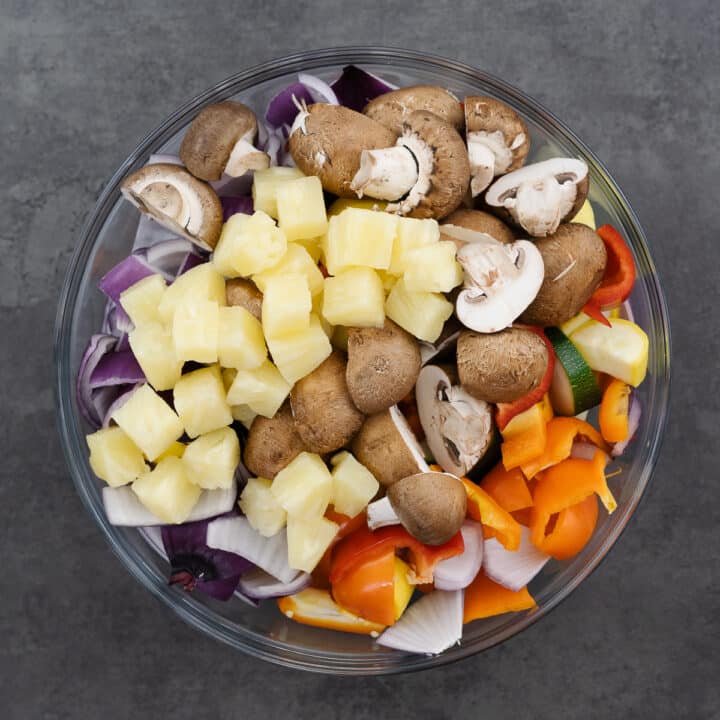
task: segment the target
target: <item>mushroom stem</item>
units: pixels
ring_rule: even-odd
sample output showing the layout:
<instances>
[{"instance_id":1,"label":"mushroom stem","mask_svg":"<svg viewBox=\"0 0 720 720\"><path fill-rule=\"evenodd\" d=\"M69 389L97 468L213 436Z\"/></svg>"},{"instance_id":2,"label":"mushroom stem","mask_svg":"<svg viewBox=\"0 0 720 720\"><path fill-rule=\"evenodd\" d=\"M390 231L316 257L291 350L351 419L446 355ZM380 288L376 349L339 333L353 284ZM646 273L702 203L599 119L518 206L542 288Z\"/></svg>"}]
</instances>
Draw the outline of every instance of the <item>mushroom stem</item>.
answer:
<instances>
[{"instance_id":1,"label":"mushroom stem","mask_svg":"<svg viewBox=\"0 0 720 720\"><path fill-rule=\"evenodd\" d=\"M578 187L572 182L561 182L555 177L544 178L540 183L523 183L518 187L515 198L507 201L506 206L513 218L523 227L538 229L537 235L544 236L555 231L564 217L569 213L575 202Z\"/></svg>"},{"instance_id":2,"label":"mushroom stem","mask_svg":"<svg viewBox=\"0 0 720 720\"><path fill-rule=\"evenodd\" d=\"M414 155L410 149L402 145L397 145L393 147L376 150L364 150L361 154L360 166L351 183L351 187L360 198L365 194L375 199L394 201L401 199L414 187L418 180L418 164Z\"/></svg>"},{"instance_id":3,"label":"mushroom stem","mask_svg":"<svg viewBox=\"0 0 720 720\"><path fill-rule=\"evenodd\" d=\"M269 167L270 159L267 154L257 149L246 136L237 141L232 150L224 170L225 174L238 178L250 170L260 170Z\"/></svg>"}]
</instances>

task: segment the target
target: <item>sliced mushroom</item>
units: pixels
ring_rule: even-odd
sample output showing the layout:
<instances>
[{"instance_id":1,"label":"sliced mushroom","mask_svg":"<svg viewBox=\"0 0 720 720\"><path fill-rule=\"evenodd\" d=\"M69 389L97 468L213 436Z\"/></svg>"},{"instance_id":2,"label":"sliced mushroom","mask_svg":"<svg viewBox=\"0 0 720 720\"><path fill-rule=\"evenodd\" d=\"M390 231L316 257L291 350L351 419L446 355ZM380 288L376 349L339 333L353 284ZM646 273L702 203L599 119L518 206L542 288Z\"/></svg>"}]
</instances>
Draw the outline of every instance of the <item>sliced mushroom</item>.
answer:
<instances>
[{"instance_id":1,"label":"sliced mushroom","mask_svg":"<svg viewBox=\"0 0 720 720\"><path fill-rule=\"evenodd\" d=\"M528 154L530 145L530 136L526 125L517 113L507 105L496 99L483 96L471 96L464 99L467 147L471 170L471 193L474 198L486 189L495 177L516 169L522 166Z\"/></svg>"},{"instance_id":2,"label":"sliced mushroom","mask_svg":"<svg viewBox=\"0 0 720 720\"><path fill-rule=\"evenodd\" d=\"M570 158L554 158L526 166L502 176L489 187L485 195L485 202L489 207L497 208L500 213L535 237L544 237L554 232L562 222L571 219L579 210L587 196L589 183L587 165L581 160Z\"/></svg>"},{"instance_id":3,"label":"sliced mushroom","mask_svg":"<svg viewBox=\"0 0 720 720\"><path fill-rule=\"evenodd\" d=\"M403 124L408 115L417 110L425 110L430 112L454 126L456 130L461 131L464 123L464 117L461 103L457 97L442 87L427 85L416 85L402 88L382 94L369 102L363 110L364 114L389 128L399 136L403 131Z\"/></svg>"},{"instance_id":4,"label":"sliced mushroom","mask_svg":"<svg viewBox=\"0 0 720 720\"><path fill-rule=\"evenodd\" d=\"M288 142L289 150L299 169L307 175L317 175L326 191L342 197L357 197L350 184L360 167L361 153L366 150L389 147L394 143L396 136L391 130L362 114L345 107L316 102L300 112L291 130Z\"/></svg>"},{"instance_id":5,"label":"sliced mushroom","mask_svg":"<svg viewBox=\"0 0 720 720\"><path fill-rule=\"evenodd\" d=\"M219 199L210 185L194 177L183 166L167 163L159 163L145 166L126 177L121 186L123 196L142 211L172 231L185 237L206 250L212 250L217 243L222 227L222 207Z\"/></svg>"},{"instance_id":6,"label":"sliced mushroom","mask_svg":"<svg viewBox=\"0 0 720 720\"><path fill-rule=\"evenodd\" d=\"M363 151L359 169L352 181L351 187L360 197L367 195L374 198L392 201L387 207L386 211L421 218L443 218L457 208L462 202L469 185L470 169L463 140L453 126L427 111L416 111L409 114L403 124L403 132L393 147Z\"/></svg>"},{"instance_id":7,"label":"sliced mushroom","mask_svg":"<svg viewBox=\"0 0 720 720\"><path fill-rule=\"evenodd\" d=\"M191 173L202 180L211 181L219 180L224 174L237 178L250 170L260 170L268 167L270 163L269 156L255 147L253 143L257 134L257 122L254 112L241 103L234 101L225 101L205 107L194 119L183 138L179 153L180 159Z\"/></svg>"},{"instance_id":8,"label":"sliced mushroom","mask_svg":"<svg viewBox=\"0 0 720 720\"><path fill-rule=\"evenodd\" d=\"M454 384L445 369L436 365L427 365L421 371L417 381L415 395L419 417L425 436L426 441L434 459L444 470L457 476L467 476L488 451L493 437L492 411L488 403L474 398L458 384Z\"/></svg>"},{"instance_id":9,"label":"sliced mushroom","mask_svg":"<svg viewBox=\"0 0 720 720\"><path fill-rule=\"evenodd\" d=\"M450 540L460 529L465 518L467 507L467 495L464 487L457 477L446 473L432 472L423 472L401 479L388 488L387 495L402 524L411 535L421 542L428 545L440 545Z\"/></svg>"},{"instance_id":10,"label":"sliced mushroom","mask_svg":"<svg viewBox=\"0 0 720 720\"><path fill-rule=\"evenodd\" d=\"M347 385L354 404L362 413L373 414L387 409L401 400L409 394L415 384L421 366L420 351L416 339L389 319L386 319L383 328L357 327L348 328L348 342Z\"/></svg>"},{"instance_id":11,"label":"sliced mushroom","mask_svg":"<svg viewBox=\"0 0 720 720\"><path fill-rule=\"evenodd\" d=\"M226 300L228 305L233 306L240 306L246 309L258 320L262 321L262 305L263 295L252 281L244 278L226 279Z\"/></svg>"},{"instance_id":12,"label":"sliced mushroom","mask_svg":"<svg viewBox=\"0 0 720 720\"><path fill-rule=\"evenodd\" d=\"M297 431L306 447L312 452L323 454L336 450L346 445L357 432L363 423L364 415L353 404L346 381L346 361L338 351L334 351L317 368L297 382L291 392L290 400Z\"/></svg>"},{"instance_id":13,"label":"sliced mushroom","mask_svg":"<svg viewBox=\"0 0 720 720\"><path fill-rule=\"evenodd\" d=\"M389 486L402 478L416 473L429 471L420 446L405 418L395 405L387 410L367 418L352 443L352 451L358 461L370 470L381 485Z\"/></svg>"},{"instance_id":14,"label":"sliced mushroom","mask_svg":"<svg viewBox=\"0 0 720 720\"><path fill-rule=\"evenodd\" d=\"M249 431L244 451L244 462L247 468L258 477L271 479L303 451L307 450L296 429L289 402L285 402L272 418L257 416L253 421Z\"/></svg>"},{"instance_id":15,"label":"sliced mushroom","mask_svg":"<svg viewBox=\"0 0 720 720\"><path fill-rule=\"evenodd\" d=\"M545 278L535 298L519 318L522 322L543 327L559 325L578 314L600 283L605 271L607 256L604 244L599 236L591 228L579 223L567 223L559 226L555 233L547 237L536 240L535 245L542 257L545 268Z\"/></svg>"},{"instance_id":16,"label":"sliced mushroom","mask_svg":"<svg viewBox=\"0 0 720 720\"><path fill-rule=\"evenodd\" d=\"M459 248L465 241L453 235L453 228L462 228L487 235L502 243L513 243L517 239L513 231L503 222L492 214L479 210L460 208L446 217L440 227L441 239L454 241Z\"/></svg>"},{"instance_id":17,"label":"sliced mushroom","mask_svg":"<svg viewBox=\"0 0 720 720\"><path fill-rule=\"evenodd\" d=\"M475 398L492 403L508 403L517 400L536 388L541 382L547 369L549 358L547 347L541 338L533 331L521 328L513 327L494 334L482 334L466 331L461 333L457 347L457 370L462 387Z\"/></svg>"}]
</instances>

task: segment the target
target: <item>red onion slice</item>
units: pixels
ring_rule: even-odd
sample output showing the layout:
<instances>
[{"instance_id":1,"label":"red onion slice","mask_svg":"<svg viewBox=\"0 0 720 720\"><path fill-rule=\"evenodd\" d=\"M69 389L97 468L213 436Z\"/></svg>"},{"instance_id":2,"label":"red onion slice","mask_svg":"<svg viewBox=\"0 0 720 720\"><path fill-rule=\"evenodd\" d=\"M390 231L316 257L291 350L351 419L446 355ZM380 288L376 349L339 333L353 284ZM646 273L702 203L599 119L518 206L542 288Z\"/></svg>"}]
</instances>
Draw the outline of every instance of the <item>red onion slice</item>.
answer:
<instances>
[{"instance_id":1,"label":"red onion slice","mask_svg":"<svg viewBox=\"0 0 720 720\"><path fill-rule=\"evenodd\" d=\"M467 519L463 524L461 531L465 547L463 553L454 557L441 561L436 567L434 573L434 585L437 590L460 590L470 585L480 571L483 561L483 533L481 524Z\"/></svg>"},{"instance_id":2,"label":"red onion slice","mask_svg":"<svg viewBox=\"0 0 720 720\"><path fill-rule=\"evenodd\" d=\"M145 380L145 376L131 350L111 352L101 357L91 374L89 380L89 385L91 389L116 385L121 385L141 383Z\"/></svg>"},{"instance_id":3,"label":"red onion slice","mask_svg":"<svg viewBox=\"0 0 720 720\"><path fill-rule=\"evenodd\" d=\"M117 311L124 313L120 305L120 295L127 289L144 278L157 273L156 269L151 266L141 254L133 253L124 259L108 271L98 282L98 288L109 298L116 303Z\"/></svg>"},{"instance_id":4,"label":"red onion slice","mask_svg":"<svg viewBox=\"0 0 720 720\"><path fill-rule=\"evenodd\" d=\"M284 125L291 126L298 112L296 102L304 102L311 105L314 102L313 97L309 89L303 83L297 82L290 85L271 99L265 114L265 119L270 126L274 128L282 128Z\"/></svg>"},{"instance_id":5,"label":"red onion slice","mask_svg":"<svg viewBox=\"0 0 720 720\"><path fill-rule=\"evenodd\" d=\"M98 364L105 355L113 351L118 340L113 335L97 334L91 337L82 358L78 372L76 386L76 396L80 412L91 425L97 427L101 425L104 415L99 413L98 408L93 397L93 389L90 384L90 379Z\"/></svg>"},{"instance_id":6,"label":"red onion slice","mask_svg":"<svg viewBox=\"0 0 720 720\"><path fill-rule=\"evenodd\" d=\"M318 77L310 74L300 73L298 77L299 82L303 84L309 90L314 102L336 105L340 104L337 96L330 85Z\"/></svg>"},{"instance_id":7,"label":"red onion slice","mask_svg":"<svg viewBox=\"0 0 720 720\"><path fill-rule=\"evenodd\" d=\"M517 551L509 551L499 542L494 538L487 539L484 544L483 568L487 576L495 582L513 591L518 591L527 585L540 571L551 557L536 548L531 541L529 529L523 526L521 530L521 542Z\"/></svg>"},{"instance_id":8,"label":"red onion slice","mask_svg":"<svg viewBox=\"0 0 720 720\"><path fill-rule=\"evenodd\" d=\"M120 390L120 393L107 408L104 414L102 422L102 427L105 428L109 427L111 422L112 416L114 412L124 405L137 388L138 389L142 383L128 386L125 388Z\"/></svg>"},{"instance_id":9,"label":"red onion slice","mask_svg":"<svg viewBox=\"0 0 720 720\"><path fill-rule=\"evenodd\" d=\"M623 454L634 437L639 427L641 416L642 415L640 402L635 393L632 393L629 400L628 425L629 430L627 439L621 442L614 444L611 453L613 457L618 457Z\"/></svg>"},{"instance_id":10,"label":"red onion slice","mask_svg":"<svg viewBox=\"0 0 720 720\"><path fill-rule=\"evenodd\" d=\"M357 111L361 112L369 101L382 94L398 88L392 84L381 78L353 65L344 67L340 76L330 85L340 104Z\"/></svg>"}]
</instances>

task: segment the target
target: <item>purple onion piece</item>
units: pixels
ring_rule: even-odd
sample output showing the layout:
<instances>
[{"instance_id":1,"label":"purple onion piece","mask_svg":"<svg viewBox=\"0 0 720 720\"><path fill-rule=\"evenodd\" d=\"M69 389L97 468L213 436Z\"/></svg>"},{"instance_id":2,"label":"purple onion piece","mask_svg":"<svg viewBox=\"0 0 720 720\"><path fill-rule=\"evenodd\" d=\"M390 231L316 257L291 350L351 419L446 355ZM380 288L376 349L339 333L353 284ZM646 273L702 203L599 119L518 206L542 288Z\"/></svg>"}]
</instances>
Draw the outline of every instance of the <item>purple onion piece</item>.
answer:
<instances>
[{"instance_id":1,"label":"purple onion piece","mask_svg":"<svg viewBox=\"0 0 720 720\"><path fill-rule=\"evenodd\" d=\"M113 413L124 405L136 389L143 383L139 383L134 385L130 385L126 387L119 388L119 393L108 407L104 414L102 422L102 427L105 428L109 427Z\"/></svg>"},{"instance_id":2,"label":"purple onion piece","mask_svg":"<svg viewBox=\"0 0 720 720\"><path fill-rule=\"evenodd\" d=\"M145 376L143 372L131 350L125 350L109 353L100 358L89 379L89 384L91 389L114 385L137 384L145 381Z\"/></svg>"},{"instance_id":3,"label":"purple onion piece","mask_svg":"<svg viewBox=\"0 0 720 720\"><path fill-rule=\"evenodd\" d=\"M397 87L374 75L353 65L349 65L344 68L340 77L331 84L331 88L335 92L340 104L359 112L363 110L366 104L374 98L397 88Z\"/></svg>"},{"instance_id":4,"label":"purple onion piece","mask_svg":"<svg viewBox=\"0 0 720 720\"><path fill-rule=\"evenodd\" d=\"M78 372L76 386L76 394L79 410L87 421L95 427L99 427L104 416L98 413L90 384L90 378L101 359L108 353L113 352L118 339L108 334L96 334L91 337L82 358Z\"/></svg>"},{"instance_id":5,"label":"purple onion piece","mask_svg":"<svg viewBox=\"0 0 720 720\"><path fill-rule=\"evenodd\" d=\"M98 283L98 288L108 297L115 302L119 310L123 310L120 306L120 296L125 290L144 278L156 273L156 270L149 265L145 258L136 253L130 255L112 268Z\"/></svg>"},{"instance_id":6,"label":"purple onion piece","mask_svg":"<svg viewBox=\"0 0 720 720\"><path fill-rule=\"evenodd\" d=\"M628 420L628 435L627 439L614 445L610 454L614 457L618 457L623 454L634 437L639 427L642 412L640 402L635 393L633 392L630 397L629 403Z\"/></svg>"},{"instance_id":7,"label":"purple onion piece","mask_svg":"<svg viewBox=\"0 0 720 720\"><path fill-rule=\"evenodd\" d=\"M296 82L284 89L271 100L265 114L265 119L272 128L280 128L285 125L291 126L298 112L294 99L298 102L304 102L311 105L314 101L312 95L307 87L301 83Z\"/></svg>"},{"instance_id":8,"label":"purple onion piece","mask_svg":"<svg viewBox=\"0 0 720 720\"><path fill-rule=\"evenodd\" d=\"M188 253L183 261L180 266L178 270L177 276L181 275L200 264L207 262L207 258L198 254L194 253Z\"/></svg>"},{"instance_id":9,"label":"purple onion piece","mask_svg":"<svg viewBox=\"0 0 720 720\"><path fill-rule=\"evenodd\" d=\"M252 215L254 211L253 198L248 196L234 197L222 197L221 201L223 212L223 222L226 222L233 215L238 213Z\"/></svg>"},{"instance_id":10,"label":"purple onion piece","mask_svg":"<svg viewBox=\"0 0 720 720\"><path fill-rule=\"evenodd\" d=\"M103 419L107 416L109 409L115 401L119 394L123 392L123 386L112 385L102 387L93 389L91 392L93 413L99 418ZM93 423L95 427L99 427L101 423Z\"/></svg>"}]
</instances>

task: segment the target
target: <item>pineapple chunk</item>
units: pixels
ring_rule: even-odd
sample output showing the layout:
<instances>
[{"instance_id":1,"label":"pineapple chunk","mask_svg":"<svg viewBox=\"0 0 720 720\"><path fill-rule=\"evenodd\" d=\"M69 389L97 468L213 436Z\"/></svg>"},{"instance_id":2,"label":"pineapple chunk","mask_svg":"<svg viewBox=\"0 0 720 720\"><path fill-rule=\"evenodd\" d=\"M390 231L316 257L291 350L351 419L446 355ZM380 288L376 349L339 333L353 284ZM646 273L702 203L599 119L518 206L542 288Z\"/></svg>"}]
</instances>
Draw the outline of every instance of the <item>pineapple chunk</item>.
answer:
<instances>
[{"instance_id":1,"label":"pineapple chunk","mask_svg":"<svg viewBox=\"0 0 720 720\"><path fill-rule=\"evenodd\" d=\"M241 404L239 405L231 405L231 412L234 420L241 423L248 431L257 415L258 415L249 405Z\"/></svg>"},{"instance_id":2,"label":"pineapple chunk","mask_svg":"<svg viewBox=\"0 0 720 720\"><path fill-rule=\"evenodd\" d=\"M271 489L273 494L280 504L290 516L306 518L315 518L323 515L332 497L332 477L326 465L319 455L303 451L275 476Z\"/></svg>"},{"instance_id":3,"label":"pineapple chunk","mask_svg":"<svg viewBox=\"0 0 720 720\"><path fill-rule=\"evenodd\" d=\"M396 236L394 241L389 273L398 276L403 275L407 269L407 253L415 249L432 245L438 242L440 238L439 225L435 219L399 218Z\"/></svg>"},{"instance_id":4,"label":"pineapple chunk","mask_svg":"<svg viewBox=\"0 0 720 720\"><path fill-rule=\"evenodd\" d=\"M331 221L326 238L326 264L328 272L332 275L338 275L343 269L353 266L362 266L386 270L390 267L394 240L398 224L398 217L389 213L355 208L347 208L338 216L336 221Z\"/></svg>"},{"instance_id":5,"label":"pineapple chunk","mask_svg":"<svg viewBox=\"0 0 720 720\"><path fill-rule=\"evenodd\" d=\"M321 181L316 175L293 180L280 184L277 188L276 194L278 217L278 225L285 234L288 241L314 238L326 232L328 225Z\"/></svg>"},{"instance_id":6,"label":"pineapple chunk","mask_svg":"<svg viewBox=\"0 0 720 720\"><path fill-rule=\"evenodd\" d=\"M271 490L272 481L264 478L250 478L247 483L240 497L239 506L252 527L264 537L272 537L285 527L287 516L286 512L280 504Z\"/></svg>"},{"instance_id":7,"label":"pineapple chunk","mask_svg":"<svg viewBox=\"0 0 720 720\"><path fill-rule=\"evenodd\" d=\"M338 198L329 207L327 213L329 217L339 214L347 208L357 208L378 211L386 210L387 202L371 198Z\"/></svg>"},{"instance_id":8,"label":"pineapple chunk","mask_svg":"<svg viewBox=\"0 0 720 720\"><path fill-rule=\"evenodd\" d=\"M226 305L225 280L210 263L203 263L180 275L165 291L158 307L158 312L162 322L168 324L172 323L176 307L185 301L206 300L215 302L220 306Z\"/></svg>"},{"instance_id":9,"label":"pineapple chunk","mask_svg":"<svg viewBox=\"0 0 720 720\"><path fill-rule=\"evenodd\" d=\"M310 519L289 516L287 522L288 563L291 568L304 571L309 573L313 571L336 536L340 526L324 517Z\"/></svg>"},{"instance_id":10,"label":"pineapple chunk","mask_svg":"<svg viewBox=\"0 0 720 720\"><path fill-rule=\"evenodd\" d=\"M302 247L307 251L314 263L318 263L322 256L322 241L324 236L319 236L315 238L298 240L288 244Z\"/></svg>"},{"instance_id":11,"label":"pineapple chunk","mask_svg":"<svg viewBox=\"0 0 720 720\"><path fill-rule=\"evenodd\" d=\"M212 262L218 272L227 277L247 277L264 271L276 265L284 256L287 246L285 234L275 224L271 217L263 212L256 212L251 216L239 213L230 217L223 227L220 238L213 254Z\"/></svg>"},{"instance_id":12,"label":"pineapple chunk","mask_svg":"<svg viewBox=\"0 0 720 720\"><path fill-rule=\"evenodd\" d=\"M276 275L266 281L262 305L262 326L266 338L275 338L293 334L308 329L312 304L312 300L306 276L300 274Z\"/></svg>"},{"instance_id":13,"label":"pineapple chunk","mask_svg":"<svg viewBox=\"0 0 720 720\"><path fill-rule=\"evenodd\" d=\"M312 313L317 317L324 332L331 341L334 330L334 326L322 315L322 310L324 299L324 294L322 293L313 297Z\"/></svg>"},{"instance_id":14,"label":"pineapple chunk","mask_svg":"<svg viewBox=\"0 0 720 720\"><path fill-rule=\"evenodd\" d=\"M148 469L141 451L121 428L116 426L101 429L85 437L90 451L89 463L95 475L114 488L125 485L133 481Z\"/></svg>"},{"instance_id":15,"label":"pineapple chunk","mask_svg":"<svg viewBox=\"0 0 720 720\"><path fill-rule=\"evenodd\" d=\"M166 457L174 456L172 457L182 458L186 448L186 445L178 441L172 443L169 448L162 453L157 459L158 462Z\"/></svg>"},{"instance_id":16,"label":"pineapple chunk","mask_svg":"<svg viewBox=\"0 0 720 720\"><path fill-rule=\"evenodd\" d=\"M306 277L311 295L315 296L323 290L323 275L306 248L299 243L288 243L286 254L278 264L270 269L253 276L253 280L261 292L265 293L268 281L275 277L290 274L300 274Z\"/></svg>"},{"instance_id":17,"label":"pineapple chunk","mask_svg":"<svg viewBox=\"0 0 720 720\"><path fill-rule=\"evenodd\" d=\"M232 418L230 408L226 400L226 394L218 365L194 371L183 375L173 389L173 397L175 407L188 435L193 438L231 424Z\"/></svg>"},{"instance_id":18,"label":"pineapple chunk","mask_svg":"<svg viewBox=\"0 0 720 720\"><path fill-rule=\"evenodd\" d=\"M255 210L263 211L274 219L278 219L277 196L277 191L280 186L292 180L304 177L303 173L296 167L272 166L263 170L255 171L253 178L252 196Z\"/></svg>"},{"instance_id":19,"label":"pineapple chunk","mask_svg":"<svg viewBox=\"0 0 720 720\"><path fill-rule=\"evenodd\" d=\"M173 317L172 334L176 358L180 361L193 361L203 363L217 363L218 355L219 327L219 304L209 300L199 299L184 301L177 306Z\"/></svg>"},{"instance_id":20,"label":"pineapple chunk","mask_svg":"<svg viewBox=\"0 0 720 720\"><path fill-rule=\"evenodd\" d=\"M267 352L261 323L249 312L241 306L232 306L219 308L218 360L221 367L240 369L252 369L260 366L267 359Z\"/></svg>"},{"instance_id":21,"label":"pineapple chunk","mask_svg":"<svg viewBox=\"0 0 720 720\"><path fill-rule=\"evenodd\" d=\"M383 289L385 293L389 293L397 282L399 278L398 276L392 275L389 271L379 270L378 269L377 273L381 281Z\"/></svg>"},{"instance_id":22,"label":"pineapple chunk","mask_svg":"<svg viewBox=\"0 0 720 720\"><path fill-rule=\"evenodd\" d=\"M278 338L272 338L268 339L269 350L278 369L287 382L291 385L314 370L318 366L330 355L332 348L329 340L317 315L311 314L309 327L305 330Z\"/></svg>"},{"instance_id":23,"label":"pineapple chunk","mask_svg":"<svg viewBox=\"0 0 720 720\"><path fill-rule=\"evenodd\" d=\"M240 444L236 433L231 427L224 427L202 435L187 445L182 458L189 481L205 489L230 488L233 484L235 471L240 461Z\"/></svg>"},{"instance_id":24,"label":"pineapple chunk","mask_svg":"<svg viewBox=\"0 0 720 720\"><path fill-rule=\"evenodd\" d=\"M161 275L155 274L144 278L121 293L120 298L121 305L136 327L149 323L154 323L160 321L159 306L166 289L166 284Z\"/></svg>"},{"instance_id":25,"label":"pineapple chunk","mask_svg":"<svg viewBox=\"0 0 720 720\"><path fill-rule=\"evenodd\" d=\"M129 344L136 359L150 384L158 391L171 389L180 378L183 365L183 361L177 359L172 334L161 324L157 322L148 322L133 329L128 336Z\"/></svg>"},{"instance_id":26,"label":"pineapple chunk","mask_svg":"<svg viewBox=\"0 0 720 720\"><path fill-rule=\"evenodd\" d=\"M379 483L370 471L355 459L353 455L348 452L340 452L333 457L331 461L332 466L333 490L332 502L335 510L350 517L354 517L364 509L376 494L379 488Z\"/></svg>"},{"instance_id":27,"label":"pineapple chunk","mask_svg":"<svg viewBox=\"0 0 720 720\"><path fill-rule=\"evenodd\" d=\"M147 384L142 384L125 403L112 414L112 418L142 451L149 461L153 461L181 437L184 431L183 425L178 416L168 404Z\"/></svg>"},{"instance_id":28,"label":"pineapple chunk","mask_svg":"<svg viewBox=\"0 0 720 720\"><path fill-rule=\"evenodd\" d=\"M385 306L386 313L392 320L419 339L429 342L433 342L440 336L445 322L453 312L453 305L445 299L444 295L427 292L411 292L406 289L404 278L394 285L387 299Z\"/></svg>"},{"instance_id":29,"label":"pineapple chunk","mask_svg":"<svg viewBox=\"0 0 720 720\"><path fill-rule=\"evenodd\" d=\"M385 316L384 307L385 295L380 278L375 271L367 267L356 267L344 271L334 277L325 278L322 315L333 325L382 327Z\"/></svg>"},{"instance_id":30,"label":"pineapple chunk","mask_svg":"<svg viewBox=\"0 0 720 720\"><path fill-rule=\"evenodd\" d=\"M455 243L448 241L442 241L434 244L411 250L406 253L406 269L404 277L405 287L412 292L424 291L429 292L448 292L462 283L464 275L462 267L456 260L457 249Z\"/></svg>"},{"instance_id":31,"label":"pineapple chunk","mask_svg":"<svg viewBox=\"0 0 720 720\"><path fill-rule=\"evenodd\" d=\"M187 476L183 461L175 457L167 457L160 461L153 470L142 475L135 481L131 487L143 505L164 522L170 524L182 523L187 519L202 493L202 489L197 485L190 482Z\"/></svg>"},{"instance_id":32,"label":"pineapple chunk","mask_svg":"<svg viewBox=\"0 0 720 720\"><path fill-rule=\"evenodd\" d=\"M274 416L289 394L291 387L286 381L272 362L267 360L260 366L252 370L239 370L236 374L232 384L227 393L227 401L231 406L246 405L258 414L270 418Z\"/></svg>"}]
</instances>

